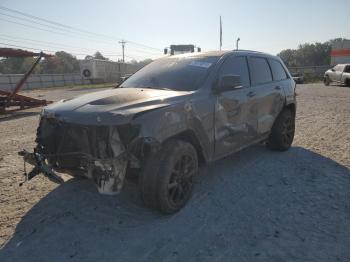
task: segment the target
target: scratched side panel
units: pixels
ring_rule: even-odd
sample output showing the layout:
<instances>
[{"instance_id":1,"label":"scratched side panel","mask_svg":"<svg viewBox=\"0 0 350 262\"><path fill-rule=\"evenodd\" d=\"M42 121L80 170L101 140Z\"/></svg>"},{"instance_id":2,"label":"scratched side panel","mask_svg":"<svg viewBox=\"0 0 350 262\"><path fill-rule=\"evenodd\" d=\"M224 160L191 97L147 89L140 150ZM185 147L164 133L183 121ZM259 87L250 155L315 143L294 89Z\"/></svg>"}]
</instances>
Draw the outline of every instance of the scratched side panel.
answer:
<instances>
[{"instance_id":1,"label":"scratched side panel","mask_svg":"<svg viewBox=\"0 0 350 262\"><path fill-rule=\"evenodd\" d=\"M280 89L276 89L277 86L284 85L283 81L277 83L275 82L265 84L256 86L252 88L256 92L256 97L254 98L257 108L257 134L262 135L268 133L271 129L274 122L279 113L283 107L285 101L284 99L285 95L282 87Z\"/></svg>"}]
</instances>

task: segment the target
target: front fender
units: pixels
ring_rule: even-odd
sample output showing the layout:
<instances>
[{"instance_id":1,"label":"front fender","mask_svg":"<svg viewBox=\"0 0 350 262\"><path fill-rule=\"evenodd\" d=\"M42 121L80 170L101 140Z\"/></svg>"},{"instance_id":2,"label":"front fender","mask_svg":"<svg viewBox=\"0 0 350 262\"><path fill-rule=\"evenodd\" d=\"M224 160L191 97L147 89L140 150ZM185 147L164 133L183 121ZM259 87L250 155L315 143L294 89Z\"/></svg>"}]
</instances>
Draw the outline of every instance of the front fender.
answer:
<instances>
[{"instance_id":1,"label":"front fender","mask_svg":"<svg viewBox=\"0 0 350 262\"><path fill-rule=\"evenodd\" d=\"M186 102L180 103L148 112L139 116L134 119L134 124L140 126L140 130L139 137L151 137L162 143L168 139L176 136L179 134L189 131L194 134L202 150L203 155L207 159L211 157L213 141L212 127L213 123L213 115L207 102L206 107L202 107L201 103L188 101Z\"/></svg>"}]
</instances>

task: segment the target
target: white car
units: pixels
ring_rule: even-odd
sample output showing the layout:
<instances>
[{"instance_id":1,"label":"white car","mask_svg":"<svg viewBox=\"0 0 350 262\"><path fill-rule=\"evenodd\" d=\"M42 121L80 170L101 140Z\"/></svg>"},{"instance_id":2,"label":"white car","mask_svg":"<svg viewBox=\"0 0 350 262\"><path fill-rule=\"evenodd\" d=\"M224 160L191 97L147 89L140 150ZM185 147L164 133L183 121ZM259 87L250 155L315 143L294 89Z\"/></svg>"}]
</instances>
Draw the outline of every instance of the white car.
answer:
<instances>
[{"instance_id":1,"label":"white car","mask_svg":"<svg viewBox=\"0 0 350 262\"><path fill-rule=\"evenodd\" d=\"M348 86L350 86L350 64L339 64L326 71L324 77L324 83L327 87L331 82L334 82L340 84L345 84Z\"/></svg>"}]
</instances>

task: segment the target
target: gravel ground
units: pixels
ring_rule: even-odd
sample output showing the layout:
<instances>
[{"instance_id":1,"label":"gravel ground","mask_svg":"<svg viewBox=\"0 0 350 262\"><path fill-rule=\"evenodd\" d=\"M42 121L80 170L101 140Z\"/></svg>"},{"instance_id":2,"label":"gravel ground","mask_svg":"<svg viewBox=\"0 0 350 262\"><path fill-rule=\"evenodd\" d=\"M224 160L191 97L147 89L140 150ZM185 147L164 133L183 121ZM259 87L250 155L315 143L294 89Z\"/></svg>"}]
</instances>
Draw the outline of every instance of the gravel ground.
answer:
<instances>
[{"instance_id":1,"label":"gravel ground","mask_svg":"<svg viewBox=\"0 0 350 262\"><path fill-rule=\"evenodd\" d=\"M338 86L325 87L320 84L298 85L298 104L295 140L292 149L283 153L272 152L261 146L252 147L205 167L201 168L193 198L183 210L172 216L164 216L144 208L138 196L135 184L127 184L120 196L108 197L99 195L93 184L86 180L67 179L66 183L57 186L40 175L21 187L17 185L22 181L23 163L16 153L22 148L33 149L39 109L18 114L14 117L0 119L0 211L0 261L182 261L350 261L350 92L350 88ZM47 91L31 91L31 95L54 100L71 97L87 91L74 89Z\"/></svg>"}]
</instances>

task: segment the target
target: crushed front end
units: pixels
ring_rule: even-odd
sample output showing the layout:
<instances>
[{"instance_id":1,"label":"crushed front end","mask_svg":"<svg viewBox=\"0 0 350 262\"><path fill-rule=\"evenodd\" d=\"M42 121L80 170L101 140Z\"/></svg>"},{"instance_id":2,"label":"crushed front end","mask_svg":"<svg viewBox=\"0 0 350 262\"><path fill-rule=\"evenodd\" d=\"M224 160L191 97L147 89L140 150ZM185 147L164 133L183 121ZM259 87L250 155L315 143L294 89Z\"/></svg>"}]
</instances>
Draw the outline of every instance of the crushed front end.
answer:
<instances>
[{"instance_id":1,"label":"crushed front end","mask_svg":"<svg viewBox=\"0 0 350 262\"><path fill-rule=\"evenodd\" d=\"M48 175L52 171L67 173L73 176L83 176L87 177L95 182L100 193L105 194L112 194L119 193L122 188L130 156L128 154L125 146L122 142L120 137L119 130L126 127L95 125L84 125L65 122L53 117L42 116L37 131L37 145L32 156L28 158L28 154L23 158L33 165L43 173ZM44 172L42 167L45 167Z\"/></svg>"}]
</instances>

